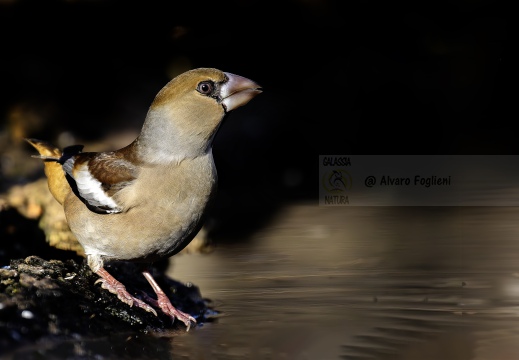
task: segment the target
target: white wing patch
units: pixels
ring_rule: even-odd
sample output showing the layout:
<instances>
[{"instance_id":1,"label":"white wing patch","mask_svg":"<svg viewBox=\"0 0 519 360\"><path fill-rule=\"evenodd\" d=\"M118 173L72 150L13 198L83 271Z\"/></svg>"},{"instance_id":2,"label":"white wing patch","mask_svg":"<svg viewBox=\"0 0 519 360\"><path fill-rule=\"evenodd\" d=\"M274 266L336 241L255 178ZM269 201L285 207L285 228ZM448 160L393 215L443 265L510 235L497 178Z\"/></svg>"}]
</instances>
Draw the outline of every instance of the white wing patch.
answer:
<instances>
[{"instance_id":1,"label":"white wing patch","mask_svg":"<svg viewBox=\"0 0 519 360\"><path fill-rule=\"evenodd\" d=\"M122 210L115 201L104 192L101 182L94 178L90 173L86 164L84 164L74 171L73 177L76 183L78 191L82 198L87 201L88 204L97 208L107 213L120 213Z\"/></svg>"}]
</instances>

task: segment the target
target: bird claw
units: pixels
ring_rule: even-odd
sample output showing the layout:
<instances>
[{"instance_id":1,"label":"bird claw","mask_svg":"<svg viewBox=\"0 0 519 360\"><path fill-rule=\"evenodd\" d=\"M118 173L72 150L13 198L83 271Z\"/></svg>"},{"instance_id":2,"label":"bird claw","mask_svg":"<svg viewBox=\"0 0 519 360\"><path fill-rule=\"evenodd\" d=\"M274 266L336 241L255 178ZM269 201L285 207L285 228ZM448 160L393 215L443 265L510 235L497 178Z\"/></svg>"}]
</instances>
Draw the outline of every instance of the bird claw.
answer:
<instances>
[{"instance_id":1,"label":"bird claw","mask_svg":"<svg viewBox=\"0 0 519 360\"><path fill-rule=\"evenodd\" d=\"M156 316L158 316L156 310L148 304L145 302L135 297L133 297L134 303L137 307L144 309L145 311L153 313Z\"/></svg>"},{"instance_id":2,"label":"bird claw","mask_svg":"<svg viewBox=\"0 0 519 360\"><path fill-rule=\"evenodd\" d=\"M114 294L117 295L118 299L130 306L133 306L134 301L134 297L128 293L124 285L118 282L116 283L112 283L107 280L103 278L99 278L94 284L101 283L101 288L105 289Z\"/></svg>"},{"instance_id":3,"label":"bird claw","mask_svg":"<svg viewBox=\"0 0 519 360\"><path fill-rule=\"evenodd\" d=\"M101 278L97 280L94 284L101 283L101 287L116 295L117 295L118 299L125 303L131 307L134 305L145 310L145 311L150 312L157 316L157 312L149 305L145 302L135 297L128 293L125 287L121 283L113 284L107 281L106 279Z\"/></svg>"},{"instance_id":4,"label":"bird claw","mask_svg":"<svg viewBox=\"0 0 519 360\"><path fill-rule=\"evenodd\" d=\"M186 325L187 329L186 331L189 331L192 322L196 324L195 318L175 308L167 297L159 295L159 299L157 301L144 292L142 292L142 296L146 299L146 301L154 306L159 308L167 315L171 317L173 322L177 319L181 321Z\"/></svg>"},{"instance_id":5,"label":"bird claw","mask_svg":"<svg viewBox=\"0 0 519 360\"><path fill-rule=\"evenodd\" d=\"M187 328L186 331L189 331L191 324L192 323L196 324L197 323L194 317L179 310L174 307L166 296L159 294L157 302L162 311L167 315L171 317L174 322L176 318L177 319L183 322Z\"/></svg>"}]
</instances>

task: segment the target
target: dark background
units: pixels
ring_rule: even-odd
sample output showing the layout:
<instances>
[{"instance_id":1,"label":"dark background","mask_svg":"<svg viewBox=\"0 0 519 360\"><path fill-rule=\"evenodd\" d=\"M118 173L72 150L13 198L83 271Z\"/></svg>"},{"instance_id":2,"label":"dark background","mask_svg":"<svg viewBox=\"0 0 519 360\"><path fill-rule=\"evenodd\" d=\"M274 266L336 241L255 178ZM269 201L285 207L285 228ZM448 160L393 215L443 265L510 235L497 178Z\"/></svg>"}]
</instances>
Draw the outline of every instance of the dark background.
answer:
<instances>
[{"instance_id":1,"label":"dark background","mask_svg":"<svg viewBox=\"0 0 519 360\"><path fill-rule=\"evenodd\" d=\"M175 1L133 3L109 1L4 1L0 2L0 128L2 134L0 149L5 152L8 146L27 146L18 140L27 136L55 142L64 131L79 141L94 142L127 129L139 129L154 96L171 77L190 68L214 67L253 79L264 87L264 93L229 116L215 140L214 153L220 179L219 194L211 215L214 233L249 231L268 219L284 202L299 200L317 201L318 154L517 154L515 92L515 47L508 10L493 2L479 1L421 2L413 7L392 3L303 0L269 2L263 1ZM0 169L1 180L6 184L11 180Z\"/></svg>"}]
</instances>

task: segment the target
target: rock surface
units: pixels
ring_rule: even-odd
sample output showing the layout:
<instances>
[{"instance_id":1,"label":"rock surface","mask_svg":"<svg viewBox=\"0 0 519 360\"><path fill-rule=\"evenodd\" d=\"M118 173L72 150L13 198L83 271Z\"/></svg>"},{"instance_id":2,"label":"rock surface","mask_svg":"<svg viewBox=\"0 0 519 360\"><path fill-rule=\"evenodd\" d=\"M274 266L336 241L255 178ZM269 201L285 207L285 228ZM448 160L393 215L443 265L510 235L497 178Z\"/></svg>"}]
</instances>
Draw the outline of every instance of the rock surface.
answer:
<instances>
[{"instance_id":1,"label":"rock surface","mask_svg":"<svg viewBox=\"0 0 519 360\"><path fill-rule=\"evenodd\" d=\"M174 322L158 310L158 317L137 307L130 307L118 300L116 296L101 288L99 284L94 285L97 278L84 263L80 264L74 260L45 260L35 256L30 256L24 259L12 260L9 266L0 269L0 354L35 341L52 341L69 337L74 338L83 337L102 336L113 333L163 331L167 329L177 329L185 331L184 325L178 321ZM208 310L208 301L202 298L197 287L193 285L183 285L164 276L158 268L153 268L152 273L159 284L170 298L174 305L194 316L201 323ZM138 265L130 263L117 263L108 266L109 271L124 284L130 292L144 300L148 297L155 298L153 291L139 271Z\"/></svg>"}]
</instances>

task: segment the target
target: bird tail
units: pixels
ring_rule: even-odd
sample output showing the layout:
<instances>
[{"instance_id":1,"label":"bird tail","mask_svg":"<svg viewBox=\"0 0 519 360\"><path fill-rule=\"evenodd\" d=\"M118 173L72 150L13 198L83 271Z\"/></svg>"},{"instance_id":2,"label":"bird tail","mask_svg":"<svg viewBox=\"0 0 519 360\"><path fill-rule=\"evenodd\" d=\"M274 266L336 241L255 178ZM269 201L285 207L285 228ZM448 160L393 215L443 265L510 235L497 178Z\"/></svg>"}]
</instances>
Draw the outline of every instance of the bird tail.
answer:
<instances>
[{"instance_id":1,"label":"bird tail","mask_svg":"<svg viewBox=\"0 0 519 360\"><path fill-rule=\"evenodd\" d=\"M40 140L34 139L25 139L28 143L34 147L38 151L40 155L32 155L32 157L37 158L46 159L44 160L50 159L58 161L62 154L60 149L49 143Z\"/></svg>"},{"instance_id":2,"label":"bird tail","mask_svg":"<svg viewBox=\"0 0 519 360\"><path fill-rule=\"evenodd\" d=\"M82 150L82 146L77 146L66 148L63 152L58 148L53 145L43 141L35 139L27 139L25 140L39 152L39 155L32 155L32 157L39 158L44 161L45 173L47 177L49 190L57 201L61 204L63 204L64 200L71 190L70 186L66 178L66 175L62 167L62 160L65 154L69 156L72 153L78 153Z\"/></svg>"}]
</instances>

